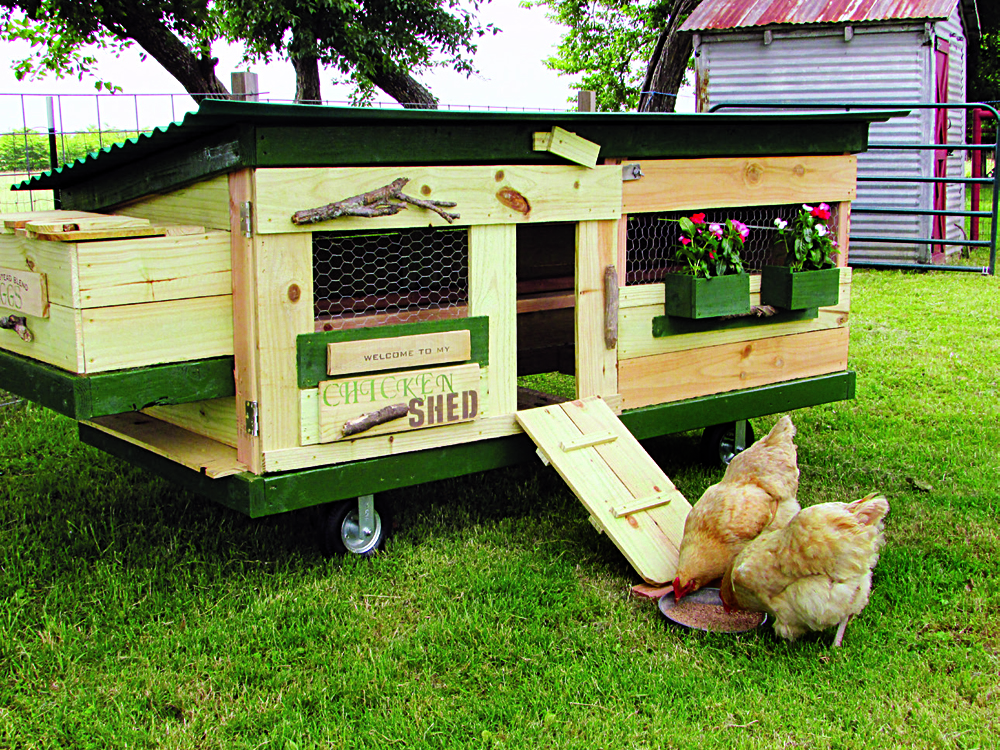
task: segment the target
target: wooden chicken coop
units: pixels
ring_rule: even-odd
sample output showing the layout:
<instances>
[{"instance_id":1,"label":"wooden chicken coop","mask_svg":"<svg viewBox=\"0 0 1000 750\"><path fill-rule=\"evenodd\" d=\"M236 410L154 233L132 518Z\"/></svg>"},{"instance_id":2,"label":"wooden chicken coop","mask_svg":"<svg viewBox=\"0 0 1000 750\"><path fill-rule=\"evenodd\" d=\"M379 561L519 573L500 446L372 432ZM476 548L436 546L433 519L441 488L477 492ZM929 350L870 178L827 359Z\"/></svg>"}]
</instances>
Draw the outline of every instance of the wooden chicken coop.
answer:
<instances>
[{"instance_id":1,"label":"wooden chicken coop","mask_svg":"<svg viewBox=\"0 0 1000 750\"><path fill-rule=\"evenodd\" d=\"M659 115L397 111L207 101L181 121L14 187L58 190L61 211L1 217L0 266L3 281L0 386L78 420L81 439L254 517L327 503L331 548L364 553L385 539L374 495L382 491L507 465L541 455L565 477L592 516L648 582L671 580L688 503L642 450L637 440L853 397L855 378L847 368L851 271L845 267L850 202L855 195L856 153L865 149L869 124L893 113ZM769 259L773 219L807 201L832 204L841 250L840 302L827 308L694 320L666 316L663 277L672 270L677 216L701 210L715 221L736 217L752 227L744 261L752 272ZM567 401L519 387L519 377L552 371L573 379L576 399Z\"/></svg>"}]
</instances>

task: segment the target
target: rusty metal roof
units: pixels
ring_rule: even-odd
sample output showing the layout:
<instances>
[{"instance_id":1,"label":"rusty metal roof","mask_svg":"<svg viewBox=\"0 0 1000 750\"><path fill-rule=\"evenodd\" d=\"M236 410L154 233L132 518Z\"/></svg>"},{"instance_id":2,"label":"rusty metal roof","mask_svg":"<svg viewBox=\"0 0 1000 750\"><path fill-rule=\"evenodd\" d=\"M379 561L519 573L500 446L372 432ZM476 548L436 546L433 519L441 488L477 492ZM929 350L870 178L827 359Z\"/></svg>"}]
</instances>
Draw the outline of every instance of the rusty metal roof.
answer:
<instances>
[{"instance_id":1,"label":"rusty metal roof","mask_svg":"<svg viewBox=\"0 0 1000 750\"><path fill-rule=\"evenodd\" d=\"M703 0L681 27L685 31L722 30L783 24L832 24L946 18L952 13L958 0ZM975 0L962 0L964 15L976 18Z\"/></svg>"}]
</instances>

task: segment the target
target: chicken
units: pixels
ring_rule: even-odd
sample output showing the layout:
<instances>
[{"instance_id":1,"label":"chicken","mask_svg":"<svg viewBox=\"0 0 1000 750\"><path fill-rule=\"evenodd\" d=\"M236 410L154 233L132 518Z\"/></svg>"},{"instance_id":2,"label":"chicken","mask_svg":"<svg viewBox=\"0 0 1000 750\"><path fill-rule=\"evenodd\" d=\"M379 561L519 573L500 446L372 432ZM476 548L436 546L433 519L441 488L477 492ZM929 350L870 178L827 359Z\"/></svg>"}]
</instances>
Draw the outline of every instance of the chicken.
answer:
<instances>
[{"instance_id":1,"label":"chicken","mask_svg":"<svg viewBox=\"0 0 1000 750\"><path fill-rule=\"evenodd\" d=\"M796 447L793 441L796 430L788 415L781 418L766 436L732 458L721 481L706 490L687 516L679 552L678 566L673 585L675 601L721 577L731 562L743 547L770 525L781 527L801 509L796 498L799 479Z\"/></svg>"},{"instance_id":2,"label":"chicken","mask_svg":"<svg viewBox=\"0 0 1000 750\"><path fill-rule=\"evenodd\" d=\"M745 547L735 559L724 577L720 593L725 607L767 612L772 616L775 632L791 641L809 631L820 631L839 624L833 645L840 646L847 623L867 605L871 586L872 572L884 542L883 519L889 511L889 504L882 495L872 494L848 504L836 502L818 504L801 510L784 528L767 530Z\"/></svg>"}]
</instances>

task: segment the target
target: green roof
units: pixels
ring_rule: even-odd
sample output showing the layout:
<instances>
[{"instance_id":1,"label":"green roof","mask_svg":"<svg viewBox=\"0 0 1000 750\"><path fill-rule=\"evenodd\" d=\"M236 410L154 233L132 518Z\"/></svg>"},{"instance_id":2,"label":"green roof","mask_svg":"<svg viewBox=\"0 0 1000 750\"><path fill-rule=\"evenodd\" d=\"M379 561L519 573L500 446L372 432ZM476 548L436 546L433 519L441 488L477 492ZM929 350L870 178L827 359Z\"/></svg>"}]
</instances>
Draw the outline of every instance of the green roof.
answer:
<instances>
[{"instance_id":1,"label":"green roof","mask_svg":"<svg viewBox=\"0 0 1000 750\"><path fill-rule=\"evenodd\" d=\"M884 111L687 114L633 113L501 112L356 108L204 100L197 111L186 114L183 119L22 182L12 189L58 189L65 207L95 210L242 168L438 164L564 163L551 154L532 150L532 133L559 126L601 145L600 158L681 158L720 156L800 154L832 154L862 151L867 147L868 125L906 112Z\"/></svg>"}]
</instances>

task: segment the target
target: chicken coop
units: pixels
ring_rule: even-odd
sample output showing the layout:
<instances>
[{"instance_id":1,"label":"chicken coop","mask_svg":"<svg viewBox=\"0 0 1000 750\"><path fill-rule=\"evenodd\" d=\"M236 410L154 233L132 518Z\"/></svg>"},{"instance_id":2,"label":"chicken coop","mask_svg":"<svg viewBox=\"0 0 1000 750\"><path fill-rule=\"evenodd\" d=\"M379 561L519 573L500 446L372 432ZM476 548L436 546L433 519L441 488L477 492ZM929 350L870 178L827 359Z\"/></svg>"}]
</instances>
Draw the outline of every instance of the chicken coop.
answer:
<instances>
[{"instance_id":1,"label":"chicken coop","mask_svg":"<svg viewBox=\"0 0 1000 750\"><path fill-rule=\"evenodd\" d=\"M79 421L79 439L253 517L322 505L327 545L334 550L367 554L386 538L377 497L380 492L542 458L563 475L592 518L649 583L671 580L688 503L642 449L640 439L700 428L722 444L727 426L754 417L853 397L856 377L847 367L851 272L846 266L850 204L855 195L856 154L866 148L869 125L894 113L706 114L492 113L361 109L208 101L182 120L13 187L57 190L59 211L0 216L1 387ZM834 305L796 310L761 308L757 275L750 281L751 314L693 319L666 314L664 277L675 269L676 218L700 210L712 220L739 219L751 227L743 261L752 274L770 258L774 219L802 202L828 202L840 242L839 299ZM557 395L523 385L537 373L561 373L571 392Z\"/></svg>"}]
</instances>

